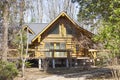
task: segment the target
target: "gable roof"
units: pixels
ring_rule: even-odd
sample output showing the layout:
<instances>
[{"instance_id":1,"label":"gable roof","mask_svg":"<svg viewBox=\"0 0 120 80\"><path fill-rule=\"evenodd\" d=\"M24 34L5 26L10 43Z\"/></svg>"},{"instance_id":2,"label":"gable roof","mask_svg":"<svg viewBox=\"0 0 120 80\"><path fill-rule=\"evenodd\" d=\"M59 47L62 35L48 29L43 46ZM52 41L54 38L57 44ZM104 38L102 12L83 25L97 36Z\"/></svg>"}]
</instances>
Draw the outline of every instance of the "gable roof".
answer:
<instances>
[{"instance_id":1,"label":"gable roof","mask_svg":"<svg viewBox=\"0 0 120 80\"><path fill-rule=\"evenodd\" d=\"M24 24L31 29L34 33L35 35L36 33L36 35L44 29L48 23L26 23L28 24Z\"/></svg>"},{"instance_id":2,"label":"gable roof","mask_svg":"<svg viewBox=\"0 0 120 80\"><path fill-rule=\"evenodd\" d=\"M23 25L25 27L22 29L29 28L27 29L31 32L27 35L29 35L29 39L28 43L30 44L33 38L40 32L45 28L48 23L27 23ZM30 34L31 33L33 34Z\"/></svg>"},{"instance_id":3,"label":"gable roof","mask_svg":"<svg viewBox=\"0 0 120 80\"><path fill-rule=\"evenodd\" d=\"M64 12L61 13L52 21L40 32L32 39L32 43L33 42L45 31L57 20L62 16L64 16L68 18L73 24L77 26L77 28L83 31L83 32L87 32L89 34L87 35L92 35L92 33L86 30L81 27L80 26L78 23L79 22L76 22L69 16Z\"/></svg>"},{"instance_id":4,"label":"gable roof","mask_svg":"<svg viewBox=\"0 0 120 80\"><path fill-rule=\"evenodd\" d=\"M90 36L93 34L91 32L87 31L87 30L82 28L81 26L80 28L80 25L78 21L74 20L64 12L61 13L53 20L48 24L49 23L27 23L23 25L26 29L28 26L28 28L32 34L32 36L29 32L30 37L29 35L29 43L33 42L44 32L54 23L55 23L56 19L57 20L62 16L66 17L69 21L70 19L70 22L74 24L74 26L75 24L77 28L85 33L86 35Z\"/></svg>"}]
</instances>

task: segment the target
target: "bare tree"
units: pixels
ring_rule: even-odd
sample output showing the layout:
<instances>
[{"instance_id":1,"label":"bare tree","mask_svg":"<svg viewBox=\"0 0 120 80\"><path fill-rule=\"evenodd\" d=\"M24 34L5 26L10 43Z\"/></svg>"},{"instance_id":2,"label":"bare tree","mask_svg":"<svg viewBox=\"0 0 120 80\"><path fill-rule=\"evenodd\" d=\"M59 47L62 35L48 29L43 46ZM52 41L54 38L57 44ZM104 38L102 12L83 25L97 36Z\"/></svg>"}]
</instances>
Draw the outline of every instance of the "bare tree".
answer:
<instances>
[{"instance_id":1,"label":"bare tree","mask_svg":"<svg viewBox=\"0 0 120 80\"><path fill-rule=\"evenodd\" d=\"M2 56L3 61L7 61L8 46L11 36L12 38L12 33L11 35L12 31L14 31L14 30L11 29L15 29L14 27L16 26L14 24L18 22L18 11L20 7L17 5L19 1L15 0L2 0L0 3L0 7L1 11L0 9L1 12L0 17L1 15L0 22L2 23L2 27L3 33L2 32L3 37L3 41L1 42L3 42L2 47L3 45L2 52L3 53ZM10 30L11 30L12 30L11 32Z\"/></svg>"},{"instance_id":2,"label":"bare tree","mask_svg":"<svg viewBox=\"0 0 120 80\"><path fill-rule=\"evenodd\" d=\"M24 54L23 47L24 49L23 36L23 31L21 29L20 33L20 37L21 41L20 40L21 44L21 53L22 67L22 75L24 78L25 72L25 62L26 60L23 55ZM24 23L24 17L23 13L24 11L25 1L23 0L21 0L20 4L19 2L20 8L20 22L19 23L21 27L22 27L22 26ZM26 52L27 54L27 51Z\"/></svg>"},{"instance_id":3,"label":"bare tree","mask_svg":"<svg viewBox=\"0 0 120 80\"><path fill-rule=\"evenodd\" d=\"M42 24L43 16L43 5L42 0L38 0L37 5L38 13L39 19L38 17L38 22L41 22Z\"/></svg>"},{"instance_id":4,"label":"bare tree","mask_svg":"<svg viewBox=\"0 0 120 80\"><path fill-rule=\"evenodd\" d=\"M9 2L10 1L6 0L2 3L4 3L3 10L3 30L4 28L3 35L3 42L4 46L3 44L3 50L2 59L3 61L7 61L7 57L8 47L8 27L9 21L8 23L9 10Z\"/></svg>"},{"instance_id":5,"label":"bare tree","mask_svg":"<svg viewBox=\"0 0 120 80\"><path fill-rule=\"evenodd\" d=\"M68 15L69 14L73 19L75 17L77 20L77 14L78 8L76 7L77 5L77 3L72 3L71 0L37 0L33 1L25 0L25 3L28 5L25 5L26 7L29 6L29 10L28 7L26 11L24 12L26 13L25 16L26 14L25 18L25 22L29 23L30 22L32 21L27 21L31 19L33 20L33 22L39 23L43 22L44 23L48 22L47 23L54 19L57 15L63 11L66 11ZM37 5L32 5L35 4Z\"/></svg>"}]
</instances>

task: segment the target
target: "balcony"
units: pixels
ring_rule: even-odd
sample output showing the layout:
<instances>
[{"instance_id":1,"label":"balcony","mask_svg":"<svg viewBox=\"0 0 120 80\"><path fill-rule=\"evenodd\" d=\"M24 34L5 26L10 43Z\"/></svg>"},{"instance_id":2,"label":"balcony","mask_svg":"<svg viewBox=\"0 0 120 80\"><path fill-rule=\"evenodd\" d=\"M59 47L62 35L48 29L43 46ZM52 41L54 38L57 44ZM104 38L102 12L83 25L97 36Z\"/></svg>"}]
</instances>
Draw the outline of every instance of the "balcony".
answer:
<instances>
[{"instance_id":1,"label":"balcony","mask_svg":"<svg viewBox=\"0 0 120 80\"><path fill-rule=\"evenodd\" d=\"M67 58L68 54L70 51L71 50L65 49L49 49L42 51L44 52L44 56L50 58Z\"/></svg>"}]
</instances>

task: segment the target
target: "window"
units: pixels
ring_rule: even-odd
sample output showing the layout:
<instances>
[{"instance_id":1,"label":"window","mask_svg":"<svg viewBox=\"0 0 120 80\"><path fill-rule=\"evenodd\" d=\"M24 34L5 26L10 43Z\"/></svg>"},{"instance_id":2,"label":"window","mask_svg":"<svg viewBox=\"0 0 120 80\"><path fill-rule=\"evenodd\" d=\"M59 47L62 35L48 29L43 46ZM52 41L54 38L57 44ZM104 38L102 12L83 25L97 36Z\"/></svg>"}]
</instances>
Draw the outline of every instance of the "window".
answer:
<instances>
[{"instance_id":1,"label":"window","mask_svg":"<svg viewBox=\"0 0 120 80\"><path fill-rule=\"evenodd\" d=\"M62 49L66 49L66 44L64 43L46 43L45 45L45 49L54 49L58 50ZM66 52L54 52L55 56L58 57L62 57L66 56ZM45 52L47 58L48 57L52 57L52 52Z\"/></svg>"},{"instance_id":2,"label":"window","mask_svg":"<svg viewBox=\"0 0 120 80\"><path fill-rule=\"evenodd\" d=\"M56 43L56 49L66 49L66 44L64 43Z\"/></svg>"},{"instance_id":3,"label":"window","mask_svg":"<svg viewBox=\"0 0 120 80\"><path fill-rule=\"evenodd\" d=\"M68 24L64 25L66 26L66 30L67 34L72 34L73 31L71 26Z\"/></svg>"},{"instance_id":4,"label":"window","mask_svg":"<svg viewBox=\"0 0 120 80\"><path fill-rule=\"evenodd\" d=\"M60 43L60 49L66 49L66 44L64 43ZM60 52L60 56L64 56L62 57L66 56L66 52Z\"/></svg>"},{"instance_id":5,"label":"window","mask_svg":"<svg viewBox=\"0 0 120 80\"><path fill-rule=\"evenodd\" d=\"M60 49L66 49L66 44L64 43L60 43Z\"/></svg>"},{"instance_id":6,"label":"window","mask_svg":"<svg viewBox=\"0 0 120 80\"><path fill-rule=\"evenodd\" d=\"M59 24L57 24L52 27L54 28L51 28L48 34L59 34Z\"/></svg>"},{"instance_id":7,"label":"window","mask_svg":"<svg viewBox=\"0 0 120 80\"><path fill-rule=\"evenodd\" d=\"M54 49L54 43L46 43L45 45L45 49ZM47 58L48 57L52 57L52 52L45 52Z\"/></svg>"},{"instance_id":8,"label":"window","mask_svg":"<svg viewBox=\"0 0 120 80\"><path fill-rule=\"evenodd\" d=\"M65 43L56 43L56 49L66 49L66 47ZM64 57L66 53L67 52L55 52L55 56L58 57Z\"/></svg>"},{"instance_id":9,"label":"window","mask_svg":"<svg viewBox=\"0 0 120 80\"><path fill-rule=\"evenodd\" d=\"M54 48L59 49L60 49L60 43L56 43L56 47ZM59 56L60 53L59 52L55 52L55 56Z\"/></svg>"}]
</instances>

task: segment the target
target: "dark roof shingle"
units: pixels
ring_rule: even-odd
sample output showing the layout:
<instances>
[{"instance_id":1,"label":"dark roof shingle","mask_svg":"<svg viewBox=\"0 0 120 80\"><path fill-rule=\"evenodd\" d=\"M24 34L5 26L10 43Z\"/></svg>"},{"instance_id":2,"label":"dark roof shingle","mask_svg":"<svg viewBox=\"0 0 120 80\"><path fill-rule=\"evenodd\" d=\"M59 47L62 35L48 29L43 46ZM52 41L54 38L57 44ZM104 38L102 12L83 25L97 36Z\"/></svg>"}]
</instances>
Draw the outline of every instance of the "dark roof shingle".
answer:
<instances>
[{"instance_id":1,"label":"dark roof shingle","mask_svg":"<svg viewBox=\"0 0 120 80\"><path fill-rule=\"evenodd\" d=\"M48 24L49 23L27 23L23 25L26 26L30 28L34 33L35 34L30 34L29 32L29 44L30 44L33 38L45 28Z\"/></svg>"}]
</instances>

